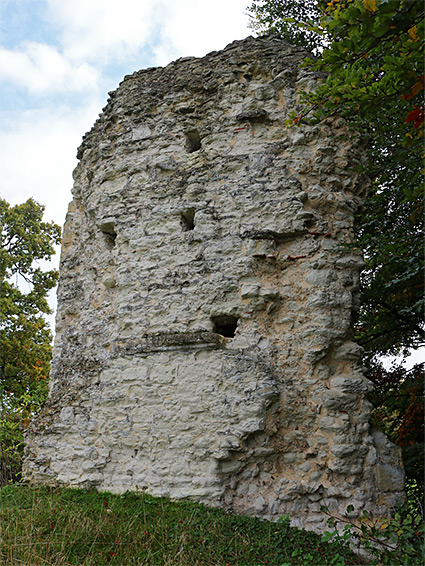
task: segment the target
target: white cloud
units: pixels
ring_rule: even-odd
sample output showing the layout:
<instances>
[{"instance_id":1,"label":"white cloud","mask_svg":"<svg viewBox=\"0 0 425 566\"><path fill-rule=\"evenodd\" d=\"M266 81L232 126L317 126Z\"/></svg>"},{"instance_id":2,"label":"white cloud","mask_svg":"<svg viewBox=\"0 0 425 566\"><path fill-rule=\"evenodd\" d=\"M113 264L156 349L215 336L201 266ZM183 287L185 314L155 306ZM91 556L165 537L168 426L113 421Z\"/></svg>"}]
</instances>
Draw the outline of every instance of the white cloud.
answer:
<instances>
[{"instance_id":1,"label":"white cloud","mask_svg":"<svg viewBox=\"0 0 425 566\"><path fill-rule=\"evenodd\" d=\"M152 48L156 56L156 64L164 65L179 56L203 56L209 51L223 48L228 43L235 39L241 39L250 34L246 12L247 0L216 0L212 3L199 0L77 0L68 3L61 0L47 0L52 21L61 28L61 38L66 56L73 60L95 61L103 65L113 61L121 61L126 57L134 56L141 49L148 47Z\"/></svg>"},{"instance_id":2,"label":"white cloud","mask_svg":"<svg viewBox=\"0 0 425 566\"><path fill-rule=\"evenodd\" d=\"M70 59L79 60L95 61L105 64L110 60L121 60L125 57L132 55L139 49L146 45L156 28L155 18L157 2L153 0L74 0L70 2L62 0L47 0L52 21L61 28L64 51Z\"/></svg>"},{"instance_id":3,"label":"white cloud","mask_svg":"<svg viewBox=\"0 0 425 566\"><path fill-rule=\"evenodd\" d=\"M135 69L151 64L164 65L181 56L202 56L211 50L220 49L233 40L242 38L249 34L247 26L248 18L244 13L247 0L217 0L213 3L205 3L198 0L90 0L74 0L68 3L61 0L45 0L48 7L48 16L57 30L56 36L59 41L59 48L49 43L26 42L17 49L0 48L0 72L4 80L27 89L32 94L41 95L61 92L84 93L96 90L100 82L103 67L110 64L135 61ZM154 60L149 61L149 52L153 53Z\"/></svg>"},{"instance_id":4,"label":"white cloud","mask_svg":"<svg viewBox=\"0 0 425 566\"><path fill-rule=\"evenodd\" d=\"M100 74L94 67L84 62L75 64L71 62L54 47L46 44L29 42L19 51L0 48L0 70L3 80L7 80L21 87L27 88L30 93L37 94L64 92L82 92L96 88Z\"/></svg>"},{"instance_id":5,"label":"white cloud","mask_svg":"<svg viewBox=\"0 0 425 566\"><path fill-rule=\"evenodd\" d=\"M196 0L77 0L68 3L61 0L46 0L50 10L50 15L61 27L63 46L59 48L43 43L29 42L21 46L21 51L0 48L0 72L6 79L29 89L31 93L50 95L60 92L75 92L73 108L57 107L58 96L42 100L46 107L11 115L3 112L0 139L1 146L0 163L7 198L15 202L21 202L31 196L50 207L57 222L61 223L66 205L70 198L71 172L75 164L75 154L83 133L91 127L102 105L97 93L101 78L101 67L82 59L102 53L113 58L127 49L132 52L149 40L151 48L155 35L157 64L165 64L174 58L186 55L203 55L210 50L221 48L234 39L247 36L246 19L243 14L247 0L218 0L212 5ZM142 59L139 51L140 63L134 70L152 64L152 60ZM80 95L84 94L85 106ZM102 99L107 98L105 89ZM76 59L79 52L82 60Z\"/></svg>"},{"instance_id":6,"label":"white cloud","mask_svg":"<svg viewBox=\"0 0 425 566\"><path fill-rule=\"evenodd\" d=\"M211 51L221 49L234 40L244 38L250 34L246 12L247 0L217 0L207 3L196 0L177 0L173 2L165 2L166 8L160 29L160 40L156 45L154 49L157 64L164 65L168 63L173 59L183 56L202 56Z\"/></svg>"},{"instance_id":7,"label":"white cloud","mask_svg":"<svg viewBox=\"0 0 425 566\"><path fill-rule=\"evenodd\" d=\"M400 356L385 356L380 358L380 360L386 369L390 369L394 364L398 365L402 364L406 370L412 369L415 364L425 363L425 347L421 346L416 350L410 350L408 357Z\"/></svg>"},{"instance_id":8,"label":"white cloud","mask_svg":"<svg viewBox=\"0 0 425 566\"><path fill-rule=\"evenodd\" d=\"M48 109L31 110L18 114L10 114L7 120L3 118L3 127L0 133L0 168L2 172L2 197L12 204L21 203L31 197L46 206L46 219L63 225L67 206L71 199L72 172L77 163L76 150L82 139L83 134L91 127L101 107L101 101L96 101L85 107L72 111L65 107L52 107Z\"/></svg>"}]
</instances>

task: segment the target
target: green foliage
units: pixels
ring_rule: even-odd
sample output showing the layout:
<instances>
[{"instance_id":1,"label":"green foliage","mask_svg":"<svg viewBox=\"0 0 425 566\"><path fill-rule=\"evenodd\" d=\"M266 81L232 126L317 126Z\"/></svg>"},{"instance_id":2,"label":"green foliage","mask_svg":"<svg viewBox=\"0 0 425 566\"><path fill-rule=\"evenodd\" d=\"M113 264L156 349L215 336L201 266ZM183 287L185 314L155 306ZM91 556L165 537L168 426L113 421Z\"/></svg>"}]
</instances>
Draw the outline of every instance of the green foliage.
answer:
<instances>
[{"instance_id":1,"label":"green foliage","mask_svg":"<svg viewBox=\"0 0 425 566\"><path fill-rule=\"evenodd\" d=\"M409 184L415 182L415 171L408 167L411 156L395 174L396 178L392 189L385 191L380 188L379 181L375 181L370 192L367 204L358 223L358 241L363 248L367 267L362 276L362 306L357 327L357 339L371 357L381 355L393 355L420 347L424 343L423 318L424 295L423 282L424 267L422 253L422 234L424 229L422 212L423 196L421 182L418 178L416 188L408 189ZM391 172L389 163L385 176ZM390 159L383 159L382 167L387 166L384 162Z\"/></svg>"},{"instance_id":2,"label":"green foliage","mask_svg":"<svg viewBox=\"0 0 425 566\"><path fill-rule=\"evenodd\" d=\"M357 340L364 346L370 357L385 354L395 354L424 344L423 310L424 306L423 214L424 194L422 156L423 123L419 118L412 124L408 117L418 104L422 105L424 76L423 41L424 35L423 4L401 0L355 1L343 5L337 1L326 11L322 23L328 28L333 40L318 66L330 76L308 103L317 105L323 115L338 112L369 141L367 173L373 182L366 206L358 219L357 230L358 242L364 252L367 266L362 276L362 305L357 331Z\"/></svg>"},{"instance_id":3,"label":"green foliage","mask_svg":"<svg viewBox=\"0 0 425 566\"><path fill-rule=\"evenodd\" d=\"M0 199L0 400L0 417L1 479L2 483L15 479L20 467L20 460L22 452L22 427L30 416L40 408L46 397L51 354L51 332L43 315L50 313L47 298L48 293L56 284L58 275L57 270L44 271L36 263L41 260L48 260L55 253L54 246L60 242L60 228L53 223L42 222L44 207L30 199L23 204L11 207L5 200Z\"/></svg>"},{"instance_id":4,"label":"green foliage","mask_svg":"<svg viewBox=\"0 0 425 566\"><path fill-rule=\"evenodd\" d=\"M375 519L366 512L356 523L348 517L354 507L347 507L347 518L330 517L325 507L321 510L329 516L328 525L330 529L324 536L290 527L290 519L285 515L277 524L247 516L231 516L220 510L207 508L202 505L187 501L172 502L167 498L156 498L145 494L130 492L121 495L76 489L33 488L15 485L0 489L0 523L3 529L0 544L0 563L6 566L22 563L37 566L57 565L102 566L109 564L132 565L254 566L267 565L275 566L322 565L345 566L366 563L353 549L360 549L370 555L367 564L397 566L401 565L418 566L423 564L425 556L424 539L425 529L422 517L416 511L406 507L397 511L392 519Z\"/></svg>"},{"instance_id":5,"label":"green foliage","mask_svg":"<svg viewBox=\"0 0 425 566\"><path fill-rule=\"evenodd\" d=\"M206 508L202 505L187 501L173 502L166 498L155 498L144 494L129 492L122 495L71 489L30 488L16 485L3 487L0 493L0 523L3 527L0 543L0 563L5 566L13 566L17 564L99 566L112 564L121 565L241 566L327 564L347 565L356 563L353 553L347 548L342 549L338 543L325 544L317 534L289 527L289 518L278 524L250 517L228 515L220 510Z\"/></svg>"},{"instance_id":6,"label":"green foliage","mask_svg":"<svg viewBox=\"0 0 425 566\"><path fill-rule=\"evenodd\" d=\"M43 405L47 397L47 383L44 379L36 383L24 394L17 398L11 399L10 395L3 394L0 407L0 485L5 485L19 480L21 472L24 447L24 431L32 415L39 411Z\"/></svg>"},{"instance_id":7,"label":"green foliage","mask_svg":"<svg viewBox=\"0 0 425 566\"><path fill-rule=\"evenodd\" d=\"M1 452L0 457L1 462L0 475L0 485L5 485L11 482L18 481L22 464L23 445L24 439L23 440L22 423L17 410L13 409L8 409L4 408L0 414L0 448Z\"/></svg>"},{"instance_id":8,"label":"green foliage","mask_svg":"<svg viewBox=\"0 0 425 566\"><path fill-rule=\"evenodd\" d=\"M317 54L324 43L325 35L325 30L317 26L317 23L320 18L321 11L316 0L287 0L283 2L280 0L254 0L249 8L251 15L251 27L259 32L272 31L278 33L291 44L298 46Z\"/></svg>"},{"instance_id":9,"label":"green foliage","mask_svg":"<svg viewBox=\"0 0 425 566\"><path fill-rule=\"evenodd\" d=\"M333 530L325 532L322 540L327 542L338 541L342 547L359 548L369 556L368 564L375 566L387 565L392 566L422 566L425 561L425 524L422 516L418 513L401 509L390 519L375 519L366 513L356 522L349 519L340 519L330 516L327 524ZM351 504L347 509L347 515L354 509ZM330 514L323 508L324 513Z\"/></svg>"},{"instance_id":10,"label":"green foliage","mask_svg":"<svg viewBox=\"0 0 425 566\"><path fill-rule=\"evenodd\" d=\"M380 366L375 366L373 371L368 374L375 387L370 399L373 405L372 420L394 442L402 447L403 459L407 479L410 483L414 481L418 489L424 490L424 432L424 374L425 364L418 364L408 371L401 365L394 365L390 370Z\"/></svg>"}]
</instances>

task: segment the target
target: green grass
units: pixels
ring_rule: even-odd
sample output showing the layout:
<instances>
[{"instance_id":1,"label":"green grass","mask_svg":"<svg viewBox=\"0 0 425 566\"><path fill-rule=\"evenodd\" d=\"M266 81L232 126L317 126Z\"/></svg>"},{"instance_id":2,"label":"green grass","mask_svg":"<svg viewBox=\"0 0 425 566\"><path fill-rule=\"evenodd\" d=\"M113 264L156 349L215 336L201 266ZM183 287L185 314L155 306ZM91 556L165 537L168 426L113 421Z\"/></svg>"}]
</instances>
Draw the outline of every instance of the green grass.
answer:
<instances>
[{"instance_id":1,"label":"green grass","mask_svg":"<svg viewBox=\"0 0 425 566\"><path fill-rule=\"evenodd\" d=\"M321 542L321 537L313 533L289 527L287 521L275 523L244 516L235 516L188 501L173 502L166 498L154 498L145 494L129 492L119 495L93 491L12 485L0 490L0 565L5 566L71 565L88 566L117 565L246 566L303 564L324 565L333 564L344 565L357 564L353 555L335 544Z\"/></svg>"}]
</instances>

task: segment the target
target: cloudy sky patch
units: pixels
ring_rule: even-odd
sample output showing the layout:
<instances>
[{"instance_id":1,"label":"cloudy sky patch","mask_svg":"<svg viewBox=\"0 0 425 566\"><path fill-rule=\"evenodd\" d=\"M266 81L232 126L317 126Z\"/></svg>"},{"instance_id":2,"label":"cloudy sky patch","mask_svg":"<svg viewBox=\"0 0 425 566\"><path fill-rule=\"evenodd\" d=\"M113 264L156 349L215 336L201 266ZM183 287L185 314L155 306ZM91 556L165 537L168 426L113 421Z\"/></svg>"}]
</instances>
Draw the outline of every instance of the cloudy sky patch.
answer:
<instances>
[{"instance_id":1,"label":"cloudy sky patch","mask_svg":"<svg viewBox=\"0 0 425 566\"><path fill-rule=\"evenodd\" d=\"M75 0L68 2L61 0L47 0L51 22L57 27L64 52L70 59L80 61L92 61L102 65L107 65L111 60L122 61L128 57L133 56L151 40L160 22L159 18L155 21L156 6L161 6L163 2L129 0Z\"/></svg>"},{"instance_id":2,"label":"cloudy sky patch","mask_svg":"<svg viewBox=\"0 0 425 566\"><path fill-rule=\"evenodd\" d=\"M74 63L61 53L53 46L41 43L28 42L19 49L11 50L0 48L0 74L2 81L11 83L18 88L27 89L29 94L36 95L46 94L51 95L60 92L85 92L96 88L100 74L99 70L86 62Z\"/></svg>"}]
</instances>

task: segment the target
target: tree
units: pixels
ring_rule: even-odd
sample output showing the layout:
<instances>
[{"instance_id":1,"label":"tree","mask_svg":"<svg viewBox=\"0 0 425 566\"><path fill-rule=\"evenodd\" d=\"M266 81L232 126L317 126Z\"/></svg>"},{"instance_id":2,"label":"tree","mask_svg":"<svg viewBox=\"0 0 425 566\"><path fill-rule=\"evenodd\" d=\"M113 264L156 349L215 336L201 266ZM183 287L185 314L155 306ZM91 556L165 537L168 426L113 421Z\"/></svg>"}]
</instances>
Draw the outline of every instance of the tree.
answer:
<instances>
[{"instance_id":1,"label":"tree","mask_svg":"<svg viewBox=\"0 0 425 566\"><path fill-rule=\"evenodd\" d=\"M270 31L278 33L291 44L299 46L317 55L322 50L325 40L322 33L317 30L317 25L311 22L320 22L321 10L317 0L286 0L283 4L282 0L273 0L263 1L254 1L249 9L251 12L251 27L261 32Z\"/></svg>"},{"instance_id":2,"label":"tree","mask_svg":"<svg viewBox=\"0 0 425 566\"><path fill-rule=\"evenodd\" d=\"M369 375L375 387L370 399L374 407L373 416L374 423L387 434L390 439L401 447L403 455L403 459L408 479L414 481L416 485L423 493L425 480L424 471L424 383L423 376L425 368L425 363L416 365L408 371L401 365L395 364L389 369L378 367Z\"/></svg>"},{"instance_id":3,"label":"tree","mask_svg":"<svg viewBox=\"0 0 425 566\"><path fill-rule=\"evenodd\" d=\"M37 264L37 260L48 260L55 253L54 246L60 242L60 227L52 223L42 222L44 207L31 199L22 204L11 207L5 200L0 199L0 441L3 482L7 474L5 468L7 462L19 460L18 447L22 440L21 425L28 418L40 407L47 395L47 380L50 368L51 348L51 334L48 324L42 315L51 313L47 300L48 292L57 284L58 270L43 271Z\"/></svg>"},{"instance_id":4,"label":"tree","mask_svg":"<svg viewBox=\"0 0 425 566\"><path fill-rule=\"evenodd\" d=\"M365 348L368 363L379 355L398 354L423 345L425 341L423 321L424 293L424 268L422 238L424 232L422 147L424 112L422 100L425 76L423 53L424 31L424 11L422 3L403 0L292 0L285 2L274 0L252 2L253 28L277 30L285 39L316 52L321 45L322 54L316 61L310 60L312 68L325 72L327 78L319 83L315 93L305 94L302 112L293 118L294 124L304 120L318 121L329 115L342 115L351 128L362 133L368 144L369 161L364 171L373 180L366 205L357 220L357 244L362 248L367 266L362 275L362 305L356 329L356 339Z\"/></svg>"}]
</instances>

